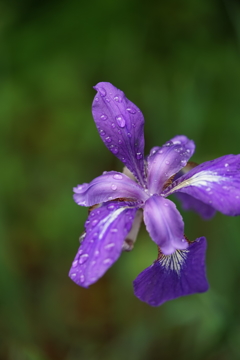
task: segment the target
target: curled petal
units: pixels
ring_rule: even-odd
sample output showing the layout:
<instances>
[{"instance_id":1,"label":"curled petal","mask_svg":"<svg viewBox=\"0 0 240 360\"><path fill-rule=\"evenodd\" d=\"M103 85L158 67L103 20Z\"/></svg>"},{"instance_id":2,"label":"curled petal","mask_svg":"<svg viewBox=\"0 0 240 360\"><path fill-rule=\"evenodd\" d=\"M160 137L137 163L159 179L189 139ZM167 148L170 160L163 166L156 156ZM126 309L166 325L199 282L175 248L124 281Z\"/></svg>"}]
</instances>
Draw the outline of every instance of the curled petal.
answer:
<instances>
[{"instance_id":1,"label":"curled petal","mask_svg":"<svg viewBox=\"0 0 240 360\"><path fill-rule=\"evenodd\" d=\"M162 256L149 267L139 274L137 278L133 281L135 295L141 300L152 306L159 306L165 302L182 296L208 291L208 283L206 278L205 263L206 239L202 237L191 243L186 250L178 250L170 256Z\"/></svg>"},{"instance_id":2,"label":"curled petal","mask_svg":"<svg viewBox=\"0 0 240 360\"><path fill-rule=\"evenodd\" d=\"M121 253L124 240L131 229L137 209L138 208L129 208L128 203L120 202L112 202L104 204L100 207L95 209L91 212L85 225L86 230L86 234L83 238L81 245L73 262L69 274L70 278L77 284L81 286L86 287L96 282L113 264L119 257Z\"/></svg>"},{"instance_id":3,"label":"curled petal","mask_svg":"<svg viewBox=\"0 0 240 360\"><path fill-rule=\"evenodd\" d=\"M209 161L195 167L186 174L182 176L171 184L170 186L163 191L163 195L167 196L173 193L178 192L186 193L207 204L226 215L234 216L240 214L240 155L227 155L214 160Z\"/></svg>"},{"instance_id":4,"label":"curled petal","mask_svg":"<svg viewBox=\"0 0 240 360\"><path fill-rule=\"evenodd\" d=\"M100 176L96 178L88 184L79 185L73 189L75 194L74 195L74 199L77 204L83 206L89 206L119 198L129 198L139 202L142 202L148 198L142 187L125 175L114 171L110 171L112 172L107 172Z\"/></svg>"},{"instance_id":5,"label":"curled petal","mask_svg":"<svg viewBox=\"0 0 240 360\"><path fill-rule=\"evenodd\" d=\"M160 247L162 252L167 255L174 253L176 249L186 249L188 245L187 241L184 238L184 224L181 216L173 202L157 195L154 195L146 201L144 209L144 220L147 229L153 241Z\"/></svg>"},{"instance_id":6,"label":"curled petal","mask_svg":"<svg viewBox=\"0 0 240 360\"><path fill-rule=\"evenodd\" d=\"M194 142L183 136L177 136L171 140L161 147L152 149L148 158L148 188L151 194L157 194L161 193L163 186L170 177L178 172L182 168L186 166L187 162L192 155L194 151L195 147Z\"/></svg>"},{"instance_id":7,"label":"curled petal","mask_svg":"<svg viewBox=\"0 0 240 360\"><path fill-rule=\"evenodd\" d=\"M143 131L144 125L144 119L143 115L136 105L127 99L124 93L108 82L101 82L94 87L97 92L92 105L92 113L99 133L104 143L109 150L125 164L134 175L139 182L143 185L145 184L144 163L144 135Z\"/></svg>"}]
</instances>

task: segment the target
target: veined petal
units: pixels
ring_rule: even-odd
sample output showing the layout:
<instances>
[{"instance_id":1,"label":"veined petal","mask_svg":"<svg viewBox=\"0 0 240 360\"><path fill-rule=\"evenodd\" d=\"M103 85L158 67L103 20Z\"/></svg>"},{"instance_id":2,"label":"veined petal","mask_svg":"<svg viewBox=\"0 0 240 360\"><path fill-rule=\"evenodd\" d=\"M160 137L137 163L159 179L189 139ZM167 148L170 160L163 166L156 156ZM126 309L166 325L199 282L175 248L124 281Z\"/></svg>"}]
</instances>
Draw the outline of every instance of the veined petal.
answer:
<instances>
[{"instance_id":1,"label":"veined petal","mask_svg":"<svg viewBox=\"0 0 240 360\"><path fill-rule=\"evenodd\" d=\"M205 263L206 239L204 237L196 239L186 250L178 250L170 256L162 256L149 267L139 274L137 278L133 281L135 295L141 300L152 306L159 306L165 302L182 296L208 291L208 283L206 278Z\"/></svg>"},{"instance_id":2,"label":"veined petal","mask_svg":"<svg viewBox=\"0 0 240 360\"><path fill-rule=\"evenodd\" d=\"M192 155L194 151L195 147L194 142L183 136L177 136L171 140L161 147L152 149L148 158L148 180L147 178L149 192L152 194L158 193L157 194L161 193L163 186L170 177L175 174L183 167L187 164L187 162Z\"/></svg>"},{"instance_id":3,"label":"veined petal","mask_svg":"<svg viewBox=\"0 0 240 360\"><path fill-rule=\"evenodd\" d=\"M211 218L215 215L216 211L213 207L189 195L184 193L183 193L178 192L174 194L181 203L183 209L186 210L192 210L198 213L203 219L207 220Z\"/></svg>"},{"instance_id":4,"label":"veined petal","mask_svg":"<svg viewBox=\"0 0 240 360\"><path fill-rule=\"evenodd\" d=\"M94 87L97 92L92 105L92 113L99 133L104 143L109 150L124 163L142 185L146 183L144 169L144 135L143 131L144 125L144 119L143 115L137 106L127 99L124 93L108 82L101 82Z\"/></svg>"},{"instance_id":5,"label":"veined petal","mask_svg":"<svg viewBox=\"0 0 240 360\"><path fill-rule=\"evenodd\" d=\"M167 196L175 192L182 192L190 195L213 207L224 214L232 216L239 215L240 213L240 155L227 155L214 160L209 161L195 167L186 174L182 176L171 184L170 186L163 191L163 195Z\"/></svg>"},{"instance_id":6,"label":"veined petal","mask_svg":"<svg viewBox=\"0 0 240 360\"><path fill-rule=\"evenodd\" d=\"M119 198L129 198L139 202L142 202L148 198L147 194L144 192L143 188L139 186L136 182L132 180L124 174L113 171L107 172L100 176L96 178L88 184L79 185L73 189L75 194L74 195L74 199L77 204L83 206L91 206L100 203L112 200Z\"/></svg>"},{"instance_id":7,"label":"veined petal","mask_svg":"<svg viewBox=\"0 0 240 360\"><path fill-rule=\"evenodd\" d=\"M137 209L128 207L128 203L120 202L112 202L104 204L100 207L95 209L91 212L85 225L86 233L71 267L69 274L70 278L77 284L84 287L87 287L98 280L118 258L122 252L122 248L125 238L131 229Z\"/></svg>"},{"instance_id":8,"label":"veined petal","mask_svg":"<svg viewBox=\"0 0 240 360\"><path fill-rule=\"evenodd\" d=\"M154 195L146 201L144 208L144 220L147 229L153 241L160 247L162 252L167 255L174 253L176 249L186 249L188 246L188 244L184 237L184 224L181 216L177 209L175 204L171 201L157 195Z\"/></svg>"}]
</instances>

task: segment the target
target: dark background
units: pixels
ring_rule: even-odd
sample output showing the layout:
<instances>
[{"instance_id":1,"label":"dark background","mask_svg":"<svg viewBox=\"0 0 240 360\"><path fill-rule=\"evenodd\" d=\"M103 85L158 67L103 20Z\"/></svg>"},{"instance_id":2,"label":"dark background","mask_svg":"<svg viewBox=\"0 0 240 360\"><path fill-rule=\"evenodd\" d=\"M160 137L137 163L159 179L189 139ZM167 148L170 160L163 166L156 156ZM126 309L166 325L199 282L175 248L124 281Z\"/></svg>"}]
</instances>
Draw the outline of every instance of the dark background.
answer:
<instances>
[{"instance_id":1,"label":"dark background","mask_svg":"<svg viewBox=\"0 0 240 360\"><path fill-rule=\"evenodd\" d=\"M0 358L12 360L156 360L236 360L240 359L240 219L227 217L219 213L211 221L205 222L194 213L184 213L186 235L192 240L204 234L208 239L207 266L210 289L207 293L178 299L153 309L133 296L132 280L156 258L156 248L143 226L133 252L124 254L99 282L87 289L80 288L67 277L69 269L78 247L78 237L82 233L87 210L76 205L72 199L72 187L83 182L88 182L106 170L122 170L122 165L105 147L98 134L91 116L91 105L95 92L91 87L100 81L109 81L124 91L128 97L140 107L145 117L146 154L153 146L162 144L177 134L185 134L196 142L197 150L192 160L200 163L229 153L240 154L240 4L233 0L172 0L168 1L106 0L99 1L55 0L5 0L0 3L0 155L1 162L0 195Z\"/></svg>"}]
</instances>

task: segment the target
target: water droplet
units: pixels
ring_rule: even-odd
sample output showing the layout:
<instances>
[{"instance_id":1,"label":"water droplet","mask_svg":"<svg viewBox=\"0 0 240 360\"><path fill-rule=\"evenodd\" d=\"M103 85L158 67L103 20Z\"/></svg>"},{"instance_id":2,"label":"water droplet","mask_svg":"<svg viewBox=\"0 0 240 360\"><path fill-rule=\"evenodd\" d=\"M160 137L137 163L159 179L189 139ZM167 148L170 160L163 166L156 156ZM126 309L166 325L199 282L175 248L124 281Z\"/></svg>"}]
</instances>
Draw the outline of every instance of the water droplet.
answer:
<instances>
[{"instance_id":1,"label":"water droplet","mask_svg":"<svg viewBox=\"0 0 240 360\"><path fill-rule=\"evenodd\" d=\"M112 141L111 136L110 138L109 136L105 138L106 142L110 143Z\"/></svg>"},{"instance_id":2,"label":"water droplet","mask_svg":"<svg viewBox=\"0 0 240 360\"><path fill-rule=\"evenodd\" d=\"M122 144L122 140L120 138L118 141L119 144Z\"/></svg>"},{"instance_id":3,"label":"water droplet","mask_svg":"<svg viewBox=\"0 0 240 360\"><path fill-rule=\"evenodd\" d=\"M130 139L132 137L131 133L128 132L127 134Z\"/></svg>"},{"instance_id":4,"label":"water droplet","mask_svg":"<svg viewBox=\"0 0 240 360\"><path fill-rule=\"evenodd\" d=\"M90 215L91 217L95 216L95 212L93 211L91 211Z\"/></svg>"},{"instance_id":5,"label":"water droplet","mask_svg":"<svg viewBox=\"0 0 240 360\"><path fill-rule=\"evenodd\" d=\"M135 129L136 125L135 122L134 124L133 122L132 125Z\"/></svg>"},{"instance_id":6,"label":"water droplet","mask_svg":"<svg viewBox=\"0 0 240 360\"><path fill-rule=\"evenodd\" d=\"M206 187L206 191L209 191L207 192L211 191L211 189L209 186L207 189Z\"/></svg>"},{"instance_id":7,"label":"water droplet","mask_svg":"<svg viewBox=\"0 0 240 360\"><path fill-rule=\"evenodd\" d=\"M125 123L126 124L124 117L123 119L123 116L118 116L117 115L116 120L118 124L121 128L125 127Z\"/></svg>"},{"instance_id":8,"label":"water droplet","mask_svg":"<svg viewBox=\"0 0 240 360\"><path fill-rule=\"evenodd\" d=\"M118 148L116 147L112 149L112 152L115 154L119 153L118 152Z\"/></svg>"},{"instance_id":9,"label":"water droplet","mask_svg":"<svg viewBox=\"0 0 240 360\"><path fill-rule=\"evenodd\" d=\"M96 264L96 261L93 260L91 263L92 266Z\"/></svg>"},{"instance_id":10,"label":"water droplet","mask_svg":"<svg viewBox=\"0 0 240 360\"><path fill-rule=\"evenodd\" d=\"M159 150L158 153L161 154L163 153L163 150Z\"/></svg>"},{"instance_id":11,"label":"water droplet","mask_svg":"<svg viewBox=\"0 0 240 360\"><path fill-rule=\"evenodd\" d=\"M99 255L99 251L97 249L95 252L95 256L98 256Z\"/></svg>"},{"instance_id":12,"label":"water droplet","mask_svg":"<svg viewBox=\"0 0 240 360\"><path fill-rule=\"evenodd\" d=\"M190 149L186 149L187 152L190 153Z\"/></svg>"},{"instance_id":13,"label":"water droplet","mask_svg":"<svg viewBox=\"0 0 240 360\"><path fill-rule=\"evenodd\" d=\"M187 162L186 160L181 160L181 164L182 166L186 166Z\"/></svg>"},{"instance_id":14,"label":"water droplet","mask_svg":"<svg viewBox=\"0 0 240 360\"><path fill-rule=\"evenodd\" d=\"M78 264L78 260L75 260L74 262L73 260L72 267L76 267Z\"/></svg>"},{"instance_id":15,"label":"water droplet","mask_svg":"<svg viewBox=\"0 0 240 360\"><path fill-rule=\"evenodd\" d=\"M96 239L98 237L98 233L97 232L93 234L93 239Z\"/></svg>"},{"instance_id":16,"label":"water droplet","mask_svg":"<svg viewBox=\"0 0 240 360\"><path fill-rule=\"evenodd\" d=\"M106 96L106 92L104 88L100 87L98 90L100 94L102 97Z\"/></svg>"},{"instance_id":17,"label":"water droplet","mask_svg":"<svg viewBox=\"0 0 240 360\"><path fill-rule=\"evenodd\" d=\"M169 165L169 161L167 160L164 162L168 165Z\"/></svg>"},{"instance_id":18,"label":"water droplet","mask_svg":"<svg viewBox=\"0 0 240 360\"><path fill-rule=\"evenodd\" d=\"M168 203L164 203L164 204L167 208L169 206Z\"/></svg>"},{"instance_id":19,"label":"water droplet","mask_svg":"<svg viewBox=\"0 0 240 360\"><path fill-rule=\"evenodd\" d=\"M110 102L110 99L108 98L104 99L108 102Z\"/></svg>"},{"instance_id":20,"label":"water droplet","mask_svg":"<svg viewBox=\"0 0 240 360\"><path fill-rule=\"evenodd\" d=\"M116 207L114 205L110 205L106 208L109 210L112 210Z\"/></svg>"},{"instance_id":21,"label":"water droplet","mask_svg":"<svg viewBox=\"0 0 240 360\"><path fill-rule=\"evenodd\" d=\"M115 96L114 99L116 102L122 102L122 98L119 94L118 96Z\"/></svg>"},{"instance_id":22,"label":"water droplet","mask_svg":"<svg viewBox=\"0 0 240 360\"><path fill-rule=\"evenodd\" d=\"M143 153L139 152L137 154L136 152L136 157L138 160L142 159L142 154Z\"/></svg>"},{"instance_id":23,"label":"water droplet","mask_svg":"<svg viewBox=\"0 0 240 360\"><path fill-rule=\"evenodd\" d=\"M80 256L79 260L79 264L84 264L87 260L89 256L88 254L84 254Z\"/></svg>"},{"instance_id":24,"label":"water droplet","mask_svg":"<svg viewBox=\"0 0 240 360\"><path fill-rule=\"evenodd\" d=\"M112 190L117 190L117 185L113 184L111 186Z\"/></svg>"},{"instance_id":25,"label":"water droplet","mask_svg":"<svg viewBox=\"0 0 240 360\"><path fill-rule=\"evenodd\" d=\"M182 242L186 242L186 241L183 237Z\"/></svg>"},{"instance_id":26,"label":"water droplet","mask_svg":"<svg viewBox=\"0 0 240 360\"><path fill-rule=\"evenodd\" d=\"M98 219L96 219L92 221L92 226L94 226L98 223Z\"/></svg>"},{"instance_id":27,"label":"water droplet","mask_svg":"<svg viewBox=\"0 0 240 360\"><path fill-rule=\"evenodd\" d=\"M110 201L114 198L111 196L107 198L109 199L108 200Z\"/></svg>"},{"instance_id":28,"label":"water droplet","mask_svg":"<svg viewBox=\"0 0 240 360\"><path fill-rule=\"evenodd\" d=\"M80 275L80 282L83 283L85 279L84 275Z\"/></svg>"},{"instance_id":29,"label":"water droplet","mask_svg":"<svg viewBox=\"0 0 240 360\"><path fill-rule=\"evenodd\" d=\"M107 171L105 171L101 174L106 175L107 173Z\"/></svg>"},{"instance_id":30,"label":"water droplet","mask_svg":"<svg viewBox=\"0 0 240 360\"><path fill-rule=\"evenodd\" d=\"M228 167L230 165L227 163L225 163L225 167Z\"/></svg>"},{"instance_id":31,"label":"water droplet","mask_svg":"<svg viewBox=\"0 0 240 360\"><path fill-rule=\"evenodd\" d=\"M120 174L115 174L113 177L115 179L120 180L124 177Z\"/></svg>"},{"instance_id":32,"label":"water droplet","mask_svg":"<svg viewBox=\"0 0 240 360\"><path fill-rule=\"evenodd\" d=\"M118 231L119 230L115 228L114 230L114 228L109 231L112 233L117 233Z\"/></svg>"},{"instance_id":33,"label":"water droplet","mask_svg":"<svg viewBox=\"0 0 240 360\"><path fill-rule=\"evenodd\" d=\"M107 115L103 114L100 116L101 121L102 120L104 120L104 121L108 119Z\"/></svg>"},{"instance_id":34,"label":"water droplet","mask_svg":"<svg viewBox=\"0 0 240 360\"><path fill-rule=\"evenodd\" d=\"M100 132L99 132L101 136L104 136L106 133L105 134L104 130L100 130Z\"/></svg>"},{"instance_id":35,"label":"water droplet","mask_svg":"<svg viewBox=\"0 0 240 360\"><path fill-rule=\"evenodd\" d=\"M113 123L111 124L112 128L115 128L117 126Z\"/></svg>"},{"instance_id":36,"label":"water droplet","mask_svg":"<svg viewBox=\"0 0 240 360\"><path fill-rule=\"evenodd\" d=\"M129 113L134 114L136 113L136 110L132 108L131 109L130 107L126 109Z\"/></svg>"},{"instance_id":37,"label":"water droplet","mask_svg":"<svg viewBox=\"0 0 240 360\"><path fill-rule=\"evenodd\" d=\"M125 162L125 158L123 156L121 160L123 161L121 162Z\"/></svg>"},{"instance_id":38,"label":"water droplet","mask_svg":"<svg viewBox=\"0 0 240 360\"><path fill-rule=\"evenodd\" d=\"M71 278L75 278L76 277L76 273L72 273L70 276Z\"/></svg>"},{"instance_id":39,"label":"water droplet","mask_svg":"<svg viewBox=\"0 0 240 360\"><path fill-rule=\"evenodd\" d=\"M106 245L105 248L105 249L109 250L113 248L115 245L115 243L110 243Z\"/></svg>"},{"instance_id":40,"label":"water droplet","mask_svg":"<svg viewBox=\"0 0 240 360\"><path fill-rule=\"evenodd\" d=\"M99 98L97 97L95 97L95 101L98 102L99 100Z\"/></svg>"},{"instance_id":41,"label":"water droplet","mask_svg":"<svg viewBox=\"0 0 240 360\"><path fill-rule=\"evenodd\" d=\"M113 261L109 258L108 258L104 260L103 263L103 264L108 265L106 264L111 264L112 262Z\"/></svg>"}]
</instances>

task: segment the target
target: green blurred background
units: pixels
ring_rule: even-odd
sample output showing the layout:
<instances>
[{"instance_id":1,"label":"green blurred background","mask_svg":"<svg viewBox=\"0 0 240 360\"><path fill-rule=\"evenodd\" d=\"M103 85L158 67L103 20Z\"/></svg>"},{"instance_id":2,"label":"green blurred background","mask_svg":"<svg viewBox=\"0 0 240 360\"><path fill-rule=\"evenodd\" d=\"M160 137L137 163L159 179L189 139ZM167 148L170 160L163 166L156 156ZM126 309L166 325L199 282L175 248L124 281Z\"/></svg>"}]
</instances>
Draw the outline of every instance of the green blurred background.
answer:
<instances>
[{"instance_id":1,"label":"green blurred background","mask_svg":"<svg viewBox=\"0 0 240 360\"><path fill-rule=\"evenodd\" d=\"M184 213L186 235L192 240L204 234L208 240L207 267L210 289L207 293L178 299L153 309L133 296L132 280L156 258L157 249L143 226L133 252L124 254L99 282L87 289L80 288L68 278L68 271L77 250L87 213L87 209L77 206L72 199L72 187L79 183L90 181L105 170L121 170L122 165L105 147L98 134L91 116L91 104L95 92L91 87L100 81L109 81L124 91L128 97L142 109L145 117L146 153L153 146L160 145L177 134L185 134L196 142L197 150L192 160L200 163L229 153L240 153L240 6L236 0L172 0L168 1L106 0L99 1L61 0L5 0L0 3L0 155L1 162L0 243L0 359L19 360L173 360L225 360L240 359L240 219L227 217L219 213L210 222L205 222L193 213Z\"/></svg>"}]
</instances>

